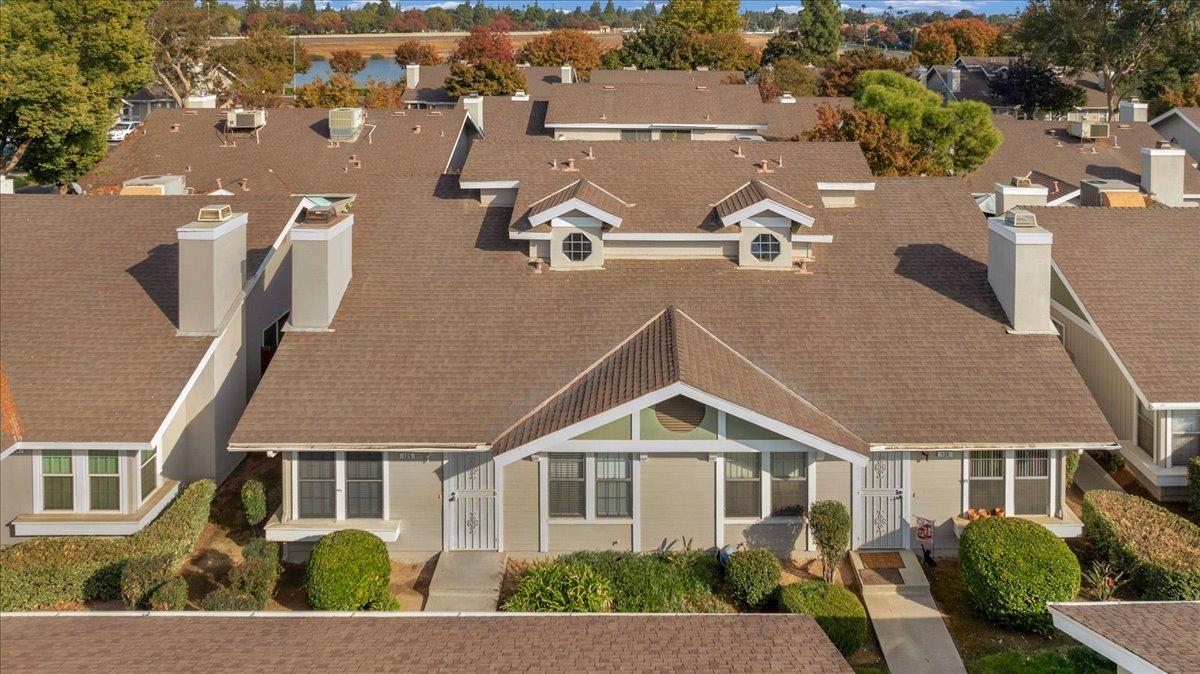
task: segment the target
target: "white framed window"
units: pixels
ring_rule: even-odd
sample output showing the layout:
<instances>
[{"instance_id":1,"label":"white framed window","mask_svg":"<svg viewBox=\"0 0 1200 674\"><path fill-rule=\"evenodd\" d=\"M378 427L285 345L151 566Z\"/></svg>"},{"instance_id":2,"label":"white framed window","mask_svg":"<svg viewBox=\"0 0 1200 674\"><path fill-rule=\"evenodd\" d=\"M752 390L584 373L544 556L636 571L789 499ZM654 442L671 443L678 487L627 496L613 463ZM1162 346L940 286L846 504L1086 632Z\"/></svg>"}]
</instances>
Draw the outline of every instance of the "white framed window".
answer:
<instances>
[{"instance_id":1,"label":"white framed window","mask_svg":"<svg viewBox=\"0 0 1200 674\"><path fill-rule=\"evenodd\" d=\"M1171 412L1171 451L1170 458L1172 466L1184 466L1193 458L1200 455L1200 410L1179 410Z\"/></svg>"},{"instance_id":2,"label":"white framed window","mask_svg":"<svg viewBox=\"0 0 1200 674\"><path fill-rule=\"evenodd\" d=\"M770 457L770 472L771 488L769 517L804 517L807 512L807 460L805 452L771 452Z\"/></svg>"},{"instance_id":3,"label":"white framed window","mask_svg":"<svg viewBox=\"0 0 1200 674\"><path fill-rule=\"evenodd\" d=\"M783 519L802 518L806 516L809 502L808 484L809 454L801 451L763 451L724 454L724 518L729 520L778 518Z\"/></svg>"},{"instance_id":4,"label":"white framed window","mask_svg":"<svg viewBox=\"0 0 1200 674\"><path fill-rule=\"evenodd\" d=\"M297 484L296 498L299 519L336 519L337 512L336 505L336 452L313 452L300 454L296 464Z\"/></svg>"},{"instance_id":5,"label":"white framed window","mask_svg":"<svg viewBox=\"0 0 1200 674\"><path fill-rule=\"evenodd\" d=\"M1005 452L999 450L970 452L969 460L968 484L969 494L968 499L968 509L985 509L989 511L1005 507Z\"/></svg>"},{"instance_id":6,"label":"white framed window","mask_svg":"<svg viewBox=\"0 0 1200 674\"><path fill-rule=\"evenodd\" d=\"M549 487L549 515L553 518L586 518L586 480L585 455L581 453L550 454L548 479Z\"/></svg>"},{"instance_id":7,"label":"white framed window","mask_svg":"<svg viewBox=\"0 0 1200 674\"><path fill-rule=\"evenodd\" d=\"M293 454L292 488L293 498L293 519L389 519L388 480L385 454L381 452L297 452Z\"/></svg>"},{"instance_id":8,"label":"white framed window","mask_svg":"<svg viewBox=\"0 0 1200 674\"><path fill-rule=\"evenodd\" d=\"M632 458L629 454L601 453L595 456L595 510L597 518L612 517L628 518L632 516L633 496Z\"/></svg>"},{"instance_id":9,"label":"white framed window","mask_svg":"<svg viewBox=\"0 0 1200 674\"><path fill-rule=\"evenodd\" d=\"M724 484L725 504L725 517L730 518L761 518L762 501L761 494L762 479L760 455L756 453L727 454L724 461L725 469Z\"/></svg>"},{"instance_id":10,"label":"white framed window","mask_svg":"<svg viewBox=\"0 0 1200 674\"><path fill-rule=\"evenodd\" d=\"M37 454L33 463L34 475L33 512L62 513L121 513L129 511L128 503L137 500L133 496L136 489L130 468L137 452L114 450L43 450Z\"/></svg>"},{"instance_id":11,"label":"white framed window","mask_svg":"<svg viewBox=\"0 0 1200 674\"><path fill-rule=\"evenodd\" d=\"M1014 515L1047 515L1050 511L1050 463L1049 452L1045 450L1019 450L1015 452L1014 490Z\"/></svg>"},{"instance_id":12,"label":"white framed window","mask_svg":"<svg viewBox=\"0 0 1200 674\"><path fill-rule=\"evenodd\" d=\"M145 501L158 487L157 450L142 450L139 454L139 472L140 494L139 502Z\"/></svg>"},{"instance_id":13,"label":"white framed window","mask_svg":"<svg viewBox=\"0 0 1200 674\"><path fill-rule=\"evenodd\" d=\"M568 234L564 239L562 245L563 255L569 260L575 262L580 262L584 261L590 257L592 253L593 247L591 239L586 235L579 232Z\"/></svg>"},{"instance_id":14,"label":"white framed window","mask_svg":"<svg viewBox=\"0 0 1200 674\"><path fill-rule=\"evenodd\" d=\"M781 253L781 245L779 239L774 235L767 233L763 233L755 236L750 245L750 253L756 259L763 262L769 262L775 260Z\"/></svg>"},{"instance_id":15,"label":"white framed window","mask_svg":"<svg viewBox=\"0 0 1200 674\"><path fill-rule=\"evenodd\" d=\"M633 517L635 494L634 482L635 462L631 453L549 453L546 460L548 464L546 474L548 501L547 510L550 519L588 522L607 519L627 519Z\"/></svg>"},{"instance_id":16,"label":"white framed window","mask_svg":"<svg viewBox=\"0 0 1200 674\"><path fill-rule=\"evenodd\" d=\"M114 450L94 450L88 452L87 460L88 472L89 511L121 511L120 454Z\"/></svg>"},{"instance_id":17,"label":"white framed window","mask_svg":"<svg viewBox=\"0 0 1200 674\"><path fill-rule=\"evenodd\" d=\"M383 465L382 454L378 452L348 452L345 457L345 509L347 518L383 518L383 503L385 496L383 488Z\"/></svg>"},{"instance_id":18,"label":"white framed window","mask_svg":"<svg viewBox=\"0 0 1200 674\"><path fill-rule=\"evenodd\" d=\"M1137 407L1137 446L1153 459L1155 458L1155 444L1156 414L1147 408L1138 400Z\"/></svg>"},{"instance_id":19,"label":"white framed window","mask_svg":"<svg viewBox=\"0 0 1200 674\"><path fill-rule=\"evenodd\" d=\"M1055 495L1059 471L1057 462L1061 460L1063 453L1046 450L989 450L968 452L963 458L963 502L964 510L982 509L993 511L1002 508L1005 514L1015 516L1046 515L1055 516L1061 505Z\"/></svg>"},{"instance_id":20,"label":"white framed window","mask_svg":"<svg viewBox=\"0 0 1200 674\"><path fill-rule=\"evenodd\" d=\"M42 478L42 504L41 509L45 511L73 511L75 506L74 494L75 490L73 460L72 452L68 450L43 450L40 458Z\"/></svg>"}]
</instances>

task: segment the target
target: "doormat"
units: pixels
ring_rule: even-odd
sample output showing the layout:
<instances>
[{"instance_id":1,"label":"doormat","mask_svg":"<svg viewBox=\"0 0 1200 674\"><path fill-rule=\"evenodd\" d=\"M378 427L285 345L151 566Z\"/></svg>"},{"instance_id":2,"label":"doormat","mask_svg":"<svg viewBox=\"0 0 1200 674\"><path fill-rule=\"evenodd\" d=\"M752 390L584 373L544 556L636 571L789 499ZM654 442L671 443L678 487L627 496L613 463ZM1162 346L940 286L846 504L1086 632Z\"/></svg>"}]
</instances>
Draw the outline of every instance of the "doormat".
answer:
<instances>
[{"instance_id":1,"label":"doormat","mask_svg":"<svg viewBox=\"0 0 1200 674\"><path fill-rule=\"evenodd\" d=\"M893 552L861 552L859 555L864 567L870 569L897 569L904 568L905 565L899 553Z\"/></svg>"},{"instance_id":2,"label":"doormat","mask_svg":"<svg viewBox=\"0 0 1200 674\"><path fill-rule=\"evenodd\" d=\"M865 568L860 571L860 578L865 585L904 585L900 571L895 568L879 568L877 569Z\"/></svg>"}]
</instances>

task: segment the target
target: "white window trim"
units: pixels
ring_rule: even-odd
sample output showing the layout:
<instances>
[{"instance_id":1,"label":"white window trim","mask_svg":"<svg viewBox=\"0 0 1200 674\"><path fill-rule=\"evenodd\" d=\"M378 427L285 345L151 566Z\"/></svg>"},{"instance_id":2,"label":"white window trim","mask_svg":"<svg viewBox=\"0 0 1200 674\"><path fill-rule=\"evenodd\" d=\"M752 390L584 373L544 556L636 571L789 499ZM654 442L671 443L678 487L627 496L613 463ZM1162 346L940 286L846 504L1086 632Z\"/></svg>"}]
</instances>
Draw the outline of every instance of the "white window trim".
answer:
<instances>
[{"instance_id":1,"label":"white window trim","mask_svg":"<svg viewBox=\"0 0 1200 674\"><path fill-rule=\"evenodd\" d=\"M549 485L548 470L551 454L547 454L539 464L539 496L543 486L546 493L545 507L540 509L544 515L543 519L552 525L608 524L631 525L635 523L636 515L639 511L640 491L640 455L633 452L602 452L607 453L629 454L631 461L631 480L632 500L630 516L601 517L596 514L595 502L596 488L596 472L595 453L584 454L585 466L585 517L557 517L549 516L549 499L548 495Z\"/></svg>"},{"instance_id":2,"label":"white window trim","mask_svg":"<svg viewBox=\"0 0 1200 674\"><path fill-rule=\"evenodd\" d=\"M1173 410L1165 414L1165 436L1166 438L1164 450L1165 454L1163 462L1164 467L1168 469L1175 468L1172 456L1174 453L1175 441L1174 420L1176 415L1195 415L1200 414L1200 410ZM1186 464L1178 467L1186 470Z\"/></svg>"},{"instance_id":3,"label":"white window trim","mask_svg":"<svg viewBox=\"0 0 1200 674\"><path fill-rule=\"evenodd\" d=\"M782 524L806 523L808 516L771 516L771 454L776 453L803 453L805 458L806 492L805 502L806 512L811 508L813 489L811 480L815 472L813 451L805 449L774 449L770 450L760 450L760 517L724 517L724 456L721 457L719 479L721 484L718 488L721 499L718 506L721 517L726 523L735 524L777 523Z\"/></svg>"},{"instance_id":4,"label":"white window trim","mask_svg":"<svg viewBox=\"0 0 1200 674\"><path fill-rule=\"evenodd\" d=\"M334 521L346 521L346 486L345 459L347 451L335 451L335 516ZM390 521L390 486L389 471L390 457L388 452L381 452L382 494L382 518L353 518L357 521ZM319 521L328 518L300 518L299 513L298 479L300 452L290 452L290 459L292 463L290 472L291 504L291 519L299 521Z\"/></svg>"},{"instance_id":5,"label":"white window trim","mask_svg":"<svg viewBox=\"0 0 1200 674\"><path fill-rule=\"evenodd\" d=\"M156 448L152 450L140 450L134 453L135 469L134 486L138 501L139 507L145 503L158 489L162 483L160 460L161 452ZM154 451L153 459L155 466L155 488L142 497L142 483L141 476L144 465L141 460L141 451Z\"/></svg>"},{"instance_id":6,"label":"white window trim","mask_svg":"<svg viewBox=\"0 0 1200 674\"><path fill-rule=\"evenodd\" d=\"M1017 455L1017 450L995 450L1004 452L1004 511L1006 516L1015 517L1035 517L1039 516L1062 517L1062 505L1057 486L1057 462L1063 458L1065 452L1056 450L1047 450L1048 472L1046 480L1049 496L1047 512L1042 514L1026 514L1016 515L1015 510L1015 478ZM970 461L972 452L966 450L962 457L962 504L961 515L965 516L970 504Z\"/></svg>"},{"instance_id":7,"label":"white window trim","mask_svg":"<svg viewBox=\"0 0 1200 674\"><path fill-rule=\"evenodd\" d=\"M131 478L128 473L128 451L117 450L118 457L119 508L110 510L94 510L90 508L90 472L88 468L88 450L71 450L73 501L73 510L45 510L44 505L42 462L41 452L34 452L32 457L33 479L33 510L35 514L61 515L94 513L99 514L120 515L129 513L130 489L137 480ZM133 452L136 463L137 452ZM140 505L145 500L138 500Z\"/></svg>"}]
</instances>

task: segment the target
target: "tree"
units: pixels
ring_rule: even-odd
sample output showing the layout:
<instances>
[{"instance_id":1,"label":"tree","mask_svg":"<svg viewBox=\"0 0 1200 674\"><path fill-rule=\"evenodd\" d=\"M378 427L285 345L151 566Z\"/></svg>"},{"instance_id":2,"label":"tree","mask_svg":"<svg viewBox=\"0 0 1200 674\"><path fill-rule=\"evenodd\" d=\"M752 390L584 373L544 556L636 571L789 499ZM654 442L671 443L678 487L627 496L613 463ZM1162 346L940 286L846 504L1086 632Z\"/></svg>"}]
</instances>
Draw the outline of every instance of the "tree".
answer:
<instances>
[{"instance_id":1,"label":"tree","mask_svg":"<svg viewBox=\"0 0 1200 674\"><path fill-rule=\"evenodd\" d=\"M517 54L517 61L537 66L551 67L570 64L585 77L591 70L599 67L603 50L602 44L595 38L582 31L573 29L551 31L547 34L541 35L525 44Z\"/></svg>"},{"instance_id":2,"label":"tree","mask_svg":"<svg viewBox=\"0 0 1200 674\"><path fill-rule=\"evenodd\" d=\"M880 113L887 119L888 126L935 161L939 170L956 174L966 174L981 165L1000 144L1002 136L992 123L990 108L985 104L973 101L960 101L943 105L941 96L909 77L892 71L866 71L859 76L859 89L855 94L856 106Z\"/></svg>"},{"instance_id":3,"label":"tree","mask_svg":"<svg viewBox=\"0 0 1200 674\"><path fill-rule=\"evenodd\" d=\"M804 3L803 8L797 15L797 29L777 33L769 40L763 51L762 60L763 65L773 63L782 58L793 58L806 63L821 64L837 57L839 47L841 40L840 30L843 19L838 3L833 0L809 0Z\"/></svg>"},{"instance_id":4,"label":"tree","mask_svg":"<svg viewBox=\"0 0 1200 674\"><path fill-rule=\"evenodd\" d=\"M989 79L989 88L992 95L998 97L1007 105L1019 107L1026 116L1034 116L1038 110L1061 114L1085 103L1086 97L1082 88L1063 81L1054 69L1037 65L1026 59L1020 59Z\"/></svg>"},{"instance_id":5,"label":"tree","mask_svg":"<svg viewBox=\"0 0 1200 674\"><path fill-rule=\"evenodd\" d=\"M695 33L735 32L742 28L743 20L739 12L739 0L669 0L660 17L661 21Z\"/></svg>"},{"instance_id":6,"label":"tree","mask_svg":"<svg viewBox=\"0 0 1200 674\"><path fill-rule=\"evenodd\" d=\"M336 50L331 53L329 63L330 67L333 72L352 76L363 70L367 65L366 60L358 51L351 49L346 49L342 50Z\"/></svg>"},{"instance_id":7,"label":"tree","mask_svg":"<svg viewBox=\"0 0 1200 674\"><path fill-rule=\"evenodd\" d=\"M510 95L519 90L528 90L528 84L524 74L510 61L484 58L473 65L458 61L451 63L450 73L444 84L446 91L453 96L462 96L473 93L487 96L502 95Z\"/></svg>"},{"instance_id":8,"label":"tree","mask_svg":"<svg viewBox=\"0 0 1200 674\"><path fill-rule=\"evenodd\" d=\"M318 76L309 84L297 87L295 91L295 102L298 107L325 108L352 107L358 106L359 96L353 76L342 73L335 73L327 82Z\"/></svg>"},{"instance_id":9,"label":"tree","mask_svg":"<svg viewBox=\"0 0 1200 674\"><path fill-rule=\"evenodd\" d=\"M918 36L917 40L913 47L912 54L921 64L928 66L953 63L955 57L955 46L952 38L948 35L939 33L935 34L926 34L923 30Z\"/></svg>"},{"instance_id":10,"label":"tree","mask_svg":"<svg viewBox=\"0 0 1200 674\"><path fill-rule=\"evenodd\" d=\"M874 175L879 176L907 176L940 175L944 173L932 159L907 140L897 131L888 127L886 118L878 112L859 108L836 108L827 104L821 104L818 108L818 123L798 138L809 141L840 142L858 142Z\"/></svg>"},{"instance_id":11,"label":"tree","mask_svg":"<svg viewBox=\"0 0 1200 674\"><path fill-rule=\"evenodd\" d=\"M436 65L442 62L432 43L415 40L407 40L398 44L394 51L394 56L396 63L402 66L413 65Z\"/></svg>"},{"instance_id":12,"label":"tree","mask_svg":"<svg viewBox=\"0 0 1200 674\"><path fill-rule=\"evenodd\" d=\"M1200 73L1190 77L1177 88L1173 87L1164 88L1151 105L1151 114L1156 116L1176 107L1200 107Z\"/></svg>"},{"instance_id":13,"label":"tree","mask_svg":"<svg viewBox=\"0 0 1200 674\"><path fill-rule=\"evenodd\" d=\"M1100 73L1108 110L1114 114L1117 101L1133 91L1155 56L1177 42L1182 34L1195 34L1200 28L1200 0L1031 0L1021 17L1014 38L1038 63L1051 63L1068 68L1074 74L1084 70Z\"/></svg>"},{"instance_id":14,"label":"tree","mask_svg":"<svg viewBox=\"0 0 1200 674\"><path fill-rule=\"evenodd\" d=\"M816 77L815 69L807 64L793 58L785 58L776 62L769 67L759 71L757 78L760 94L764 103L776 99L783 93L789 93L794 96L807 97L818 95L819 87Z\"/></svg>"},{"instance_id":15,"label":"tree","mask_svg":"<svg viewBox=\"0 0 1200 674\"><path fill-rule=\"evenodd\" d=\"M156 49L153 64L155 80L169 92L177 106L182 106L185 98L196 89L208 90L212 84L208 81L207 62L210 45L210 36L216 32L220 17L187 3L166 1L160 3L149 18L148 31Z\"/></svg>"},{"instance_id":16,"label":"tree","mask_svg":"<svg viewBox=\"0 0 1200 674\"><path fill-rule=\"evenodd\" d=\"M237 101L242 105L261 106L276 104L285 84L291 80L293 72L300 73L307 72L309 65L309 56L303 45L297 44L276 28L265 27L249 31L245 39L214 48L211 53L213 61L225 67L237 76L239 81L235 91Z\"/></svg>"},{"instance_id":17,"label":"tree","mask_svg":"<svg viewBox=\"0 0 1200 674\"><path fill-rule=\"evenodd\" d=\"M495 31L482 26L475 26L470 29L469 34L459 39L456 44L456 48L451 56L451 60L472 63L484 60L513 61L514 49L512 41L507 32Z\"/></svg>"},{"instance_id":18,"label":"tree","mask_svg":"<svg viewBox=\"0 0 1200 674\"><path fill-rule=\"evenodd\" d=\"M869 70L889 70L907 75L913 65L910 60L890 57L872 49L858 49L843 54L836 60L831 62L825 67L822 77L823 94L827 96L851 96L858 88L857 81L860 73Z\"/></svg>"},{"instance_id":19,"label":"tree","mask_svg":"<svg viewBox=\"0 0 1200 674\"><path fill-rule=\"evenodd\" d=\"M372 78L368 78L362 100L362 107L375 109L386 108L400 108L404 106L402 97L406 87L404 81L392 82L382 81Z\"/></svg>"},{"instance_id":20,"label":"tree","mask_svg":"<svg viewBox=\"0 0 1200 674\"><path fill-rule=\"evenodd\" d=\"M299 7L299 12L310 18L315 18L317 14L316 0L300 0Z\"/></svg>"},{"instance_id":21,"label":"tree","mask_svg":"<svg viewBox=\"0 0 1200 674\"><path fill-rule=\"evenodd\" d=\"M641 30L626 34L618 55L610 60L641 69L691 69L703 67L718 69L749 71L755 66L756 56L754 49L737 33L700 33L688 32L676 25L663 22L656 22ZM607 60L606 65L613 65Z\"/></svg>"},{"instance_id":22,"label":"tree","mask_svg":"<svg viewBox=\"0 0 1200 674\"><path fill-rule=\"evenodd\" d=\"M956 56L983 56L989 54L996 44L1002 32L1000 28L976 18L966 18L933 22L920 30L919 38L941 39L933 36L944 36L949 38L954 51L949 60L940 63L951 63Z\"/></svg>"},{"instance_id":23,"label":"tree","mask_svg":"<svg viewBox=\"0 0 1200 674\"><path fill-rule=\"evenodd\" d=\"M736 32L688 34L683 41L681 57L685 69L707 68L711 70L720 70L749 71L757 67L758 55L754 48Z\"/></svg>"}]
</instances>

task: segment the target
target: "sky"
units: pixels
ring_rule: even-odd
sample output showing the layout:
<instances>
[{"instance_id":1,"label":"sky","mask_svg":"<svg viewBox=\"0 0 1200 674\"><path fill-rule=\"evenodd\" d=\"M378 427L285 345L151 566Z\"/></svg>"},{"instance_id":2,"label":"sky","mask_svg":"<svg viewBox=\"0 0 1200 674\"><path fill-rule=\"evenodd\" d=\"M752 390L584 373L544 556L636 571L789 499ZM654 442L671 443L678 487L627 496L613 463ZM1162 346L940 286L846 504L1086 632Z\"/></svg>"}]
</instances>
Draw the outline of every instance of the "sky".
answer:
<instances>
[{"instance_id":1,"label":"sky","mask_svg":"<svg viewBox=\"0 0 1200 674\"><path fill-rule=\"evenodd\" d=\"M951 14L966 8L977 13L1011 13L1021 10L1026 4L1024 0L890 0L853 0L842 4L846 8L864 9L869 12L880 13L891 7L894 12L900 12L905 10L930 12L939 10ZM798 11L803 0L741 0L742 9L763 11L772 10L777 3L783 10L791 12ZM399 5L403 8L426 8L433 5L451 8L461 4L461 0L392 0L393 5ZM542 7L570 10L578 6L586 8L591 4L591 0L537 0ZM533 0L485 0L485 4L499 6L522 6L531 4ZM374 0L328 0L336 9L358 6ZM646 0L616 0L616 4L632 8L644 6ZM318 0L317 7L324 7L324 0ZM232 0L231 4L241 4L242 0Z\"/></svg>"}]
</instances>

